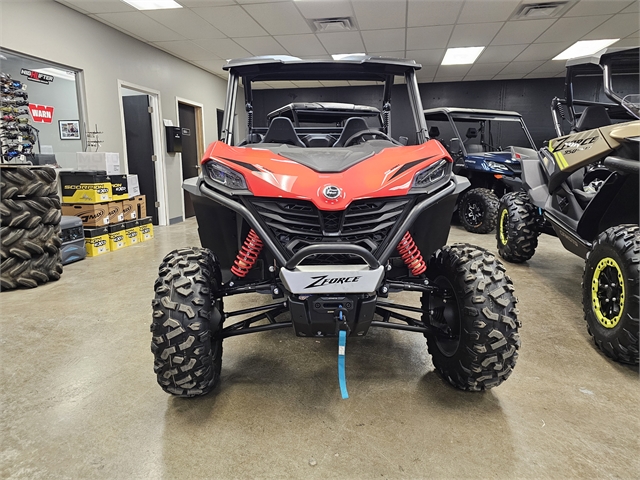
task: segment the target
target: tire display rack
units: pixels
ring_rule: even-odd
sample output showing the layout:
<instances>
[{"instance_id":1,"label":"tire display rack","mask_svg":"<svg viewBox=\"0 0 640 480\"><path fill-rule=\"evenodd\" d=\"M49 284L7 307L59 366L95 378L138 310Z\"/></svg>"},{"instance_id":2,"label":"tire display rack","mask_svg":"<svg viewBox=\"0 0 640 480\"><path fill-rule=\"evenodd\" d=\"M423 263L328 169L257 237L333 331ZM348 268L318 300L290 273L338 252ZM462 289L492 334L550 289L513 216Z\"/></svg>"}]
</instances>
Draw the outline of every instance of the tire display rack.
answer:
<instances>
[{"instance_id":1,"label":"tire display rack","mask_svg":"<svg viewBox=\"0 0 640 480\"><path fill-rule=\"evenodd\" d=\"M16 163L25 162L32 153L37 138L36 131L29 123L29 102L25 84L17 80L12 79L10 75L5 73L0 73L0 129L1 159L3 163Z\"/></svg>"}]
</instances>

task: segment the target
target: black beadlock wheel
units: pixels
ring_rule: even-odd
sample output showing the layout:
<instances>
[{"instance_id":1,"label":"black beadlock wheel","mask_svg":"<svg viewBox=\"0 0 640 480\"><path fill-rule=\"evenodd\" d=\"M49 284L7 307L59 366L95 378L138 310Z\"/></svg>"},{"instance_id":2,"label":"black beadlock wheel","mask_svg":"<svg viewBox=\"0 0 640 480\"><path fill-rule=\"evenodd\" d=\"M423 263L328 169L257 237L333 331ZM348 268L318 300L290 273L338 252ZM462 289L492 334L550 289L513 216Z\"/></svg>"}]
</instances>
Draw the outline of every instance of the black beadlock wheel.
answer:
<instances>
[{"instance_id":1,"label":"black beadlock wheel","mask_svg":"<svg viewBox=\"0 0 640 480\"><path fill-rule=\"evenodd\" d=\"M53 253L45 253L25 259L13 256L10 257L0 263L0 287L3 291L15 289L21 287L30 288L34 288L41 284L60 279L63 269L60 251Z\"/></svg>"},{"instance_id":2,"label":"black beadlock wheel","mask_svg":"<svg viewBox=\"0 0 640 480\"><path fill-rule=\"evenodd\" d=\"M61 217L61 210L60 201L57 195L52 195L44 197L37 197L4 199L0 201L0 218L2 226L18 228L32 229L41 224L50 225L56 225L60 223Z\"/></svg>"},{"instance_id":3,"label":"black beadlock wheel","mask_svg":"<svg viewBox=\"0 0 640 480\"><path fill-rule=\"evenodd\" d=\"M207 249L193 248L176 250L167 255L159 267L159 276L154 285L155 297L152 303L153 310L151 350L155 356L154 368L158 382L164 391L173 395L183 397L192 397L206 394L214 388L219 380L221 370L223 307L221 299L215 299L214 294L222 285L219 263L213 254Z\"/></svg>"},{"instance_id":4,"label":"black beadlock wheel","mask_svg":"<svg viewBox=\"0 0 640 480\"><path fill-rule=\"evenodd\" d=\"M607 229L598 236L586 258L582 285L583 295L583 309L589 332L598 348L607 356L621 363L639 364L639 327L640 245L640 231L638 225L621 225Z\"/></svg>"},{"instance_id":5,"label":"black beadlock wheel","mask_svg":"<svg viewBox=\"0 0 640 480\"><path fill-rule=\"evenodd\" d=\"M23 259L27 259L46 253L53 254L57 252L61 246L60 231L60 225L42 225L42 224L32 229L27 229L7 227L0 228L0 259L5 260L12 256Z\"/></svg>"},{"instance_id":6,"label":"black beadlock wheel","mask_svg":"<svg viewBox=\"0 0 640 480\"><path fill-rule=\"evenodd\" d=\"M55 169L50 167L40 167L12 166L0 169L0 196L3 200L13 198L17 196L25 196L46 197L55 194L57 190L56 177Z\"/></svg>"},{"instance_id":7,"label":"black beadlock wheel","mask_svg":"<svg viewBox=\"0 0 640 480\"><path fill-rule=\"evenodd\" d=\"M499 203L496 234L498 252L501 257L509 262L520 263L527 261L533 256L537 247L539 234L537 226L540 218L537 208L531 203L526 193L522 192L512 192L503 196Z\"/></svg>"},{"instance_id":8,"label":"black beadlock wheel","mask_svg":"<svg viewBox=\"0 0 640 480\"><path fill-rule=\"evenodd\" d=\"M422 294L423 322L432 327L425 335L434 365L439 374L451 384L461 390L480 391L495 387L508 378L516 364L520 342L518 330L521 325L517 317L516 299L512 282L505 272L504 266L489 252L476 246L465 244L457 244L439 249L429 261L427 275L432 285L436 285L446 290L448 295L443 298L434 294Z\"/></svg>"},{"instance_id":9,"label":"black beadlock wheel","mask_svg":"<svg viewBox=\"0 0 640 480\"><path fill-rule=\"evenodd\" d=\"M495 228L499 201L495 193L491 190L484 188L474 188L463 193L458 206L458 211L460 222L466 230L472 233L478 233L482 234L491 232Z\"/></svg>"}]
</instances>

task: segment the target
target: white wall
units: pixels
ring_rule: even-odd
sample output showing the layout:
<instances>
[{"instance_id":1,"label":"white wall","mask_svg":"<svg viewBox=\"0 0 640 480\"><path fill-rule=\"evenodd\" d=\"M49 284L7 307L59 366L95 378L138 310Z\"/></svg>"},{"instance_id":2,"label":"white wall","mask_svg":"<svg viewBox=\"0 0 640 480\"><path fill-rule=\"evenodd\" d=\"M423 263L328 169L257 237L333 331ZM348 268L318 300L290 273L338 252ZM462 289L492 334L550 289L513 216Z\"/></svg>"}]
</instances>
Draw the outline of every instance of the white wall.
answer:
<instances>
[{"instance_id":1,"label":"white wall","mask_svg":"<svg viewBox=\"0 0 640 480\"><path fill-rule=\"evenodd\" d=\"M204 104L205 145L217 139L216 109L223 109L226 85L224 80L51 0L0 0L0 46L25 54L42 58L84 71L88 117L86 121L91 130L96 123L103 133L101 151L118 152L124 159L123 136L121 124L117 81L121 80L160 92L161 118L170 119L177 126L176 96ZM181 167L179 155L169 155L165 152L163 160L166 167L169 218L174 219L182 215ZM25 20L30 27L17 32L15 25L25 25ZM29 31L35 27L37 34Z\"/></svg>"}]
</instances>

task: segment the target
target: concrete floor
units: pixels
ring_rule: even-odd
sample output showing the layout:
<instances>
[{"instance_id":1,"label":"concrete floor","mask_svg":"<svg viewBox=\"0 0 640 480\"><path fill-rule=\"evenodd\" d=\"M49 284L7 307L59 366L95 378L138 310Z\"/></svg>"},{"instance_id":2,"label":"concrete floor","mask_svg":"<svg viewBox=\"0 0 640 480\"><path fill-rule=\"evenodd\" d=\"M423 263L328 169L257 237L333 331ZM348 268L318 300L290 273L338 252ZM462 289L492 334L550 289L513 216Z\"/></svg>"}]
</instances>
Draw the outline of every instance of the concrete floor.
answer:
<instances>
[{"instance_id":1,"label":"concrete floor","mask_svg":"<svg viewBox=\"0 0 640 480\"><path fill-rule=\"evenodd\" d=\"M295 337L290 329L232 338L225 341L221 385L211 395L196 399L170 398L156 384L149 347L152 287L161 257L176 247L198 244L194 219L171 227L157 228L155 240L67 266L61 280L32 290L3 292L0 297L2 375L0 379L0 478L154 478L491 478L636 478L640 475L638 370L614 363L599 353L588 335L581 311L580 279L584 262L562 249L557 238L541 237L539 250L527 265L507 265L520 301L522 350L513 374L502 386L482 394L457 391L441 380L435 372L421 334L375 329L366 338L350 339L347 345L347 374L350 399L341 401L337 381L335 339L320 341ZM474 236L454 226L449 241L468 241L495 251L494 235ZM229 309L265 302L261 296L240 296L225 301ZM408 293L403 300L418 302L418 297Z\"/></svg>"}]
</instances>

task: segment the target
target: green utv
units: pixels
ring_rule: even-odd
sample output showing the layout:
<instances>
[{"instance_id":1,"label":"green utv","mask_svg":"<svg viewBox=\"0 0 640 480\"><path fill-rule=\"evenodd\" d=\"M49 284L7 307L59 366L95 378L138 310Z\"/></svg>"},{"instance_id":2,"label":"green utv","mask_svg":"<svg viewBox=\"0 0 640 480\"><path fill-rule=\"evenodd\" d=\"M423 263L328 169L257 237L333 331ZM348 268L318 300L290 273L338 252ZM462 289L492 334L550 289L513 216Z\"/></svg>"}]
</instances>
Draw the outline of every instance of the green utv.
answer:
<instances>
[{"instance_id":1,"label":"green utv","mask_svg":"<svg viewBox=\"0 0 640 480\"><path fill-rule=\"evenodd\" d=\"M607 49L594 56L568 60L564 99L555 98L552 103L552 115L558 136L538 152L522 148L514 149L521 156L523 192L506 194L501 200L498 212L497 245L500 256L511 262L525 262L534 255L540 233L556 234L566 249L586 260L582 282L584 315L590 332L597 346L609 357L623 363L638 364L640 247L640 234L638 226L640 114L637 94L619 96L613 83L636 78L631 84L638 87L639 48L627 49ZM580 100L574 97L574 86L596 76L602 79L602 90L610 102ZM570 123L570 133L563 134L563 122Z\"/></svg>"}]
</instances>

